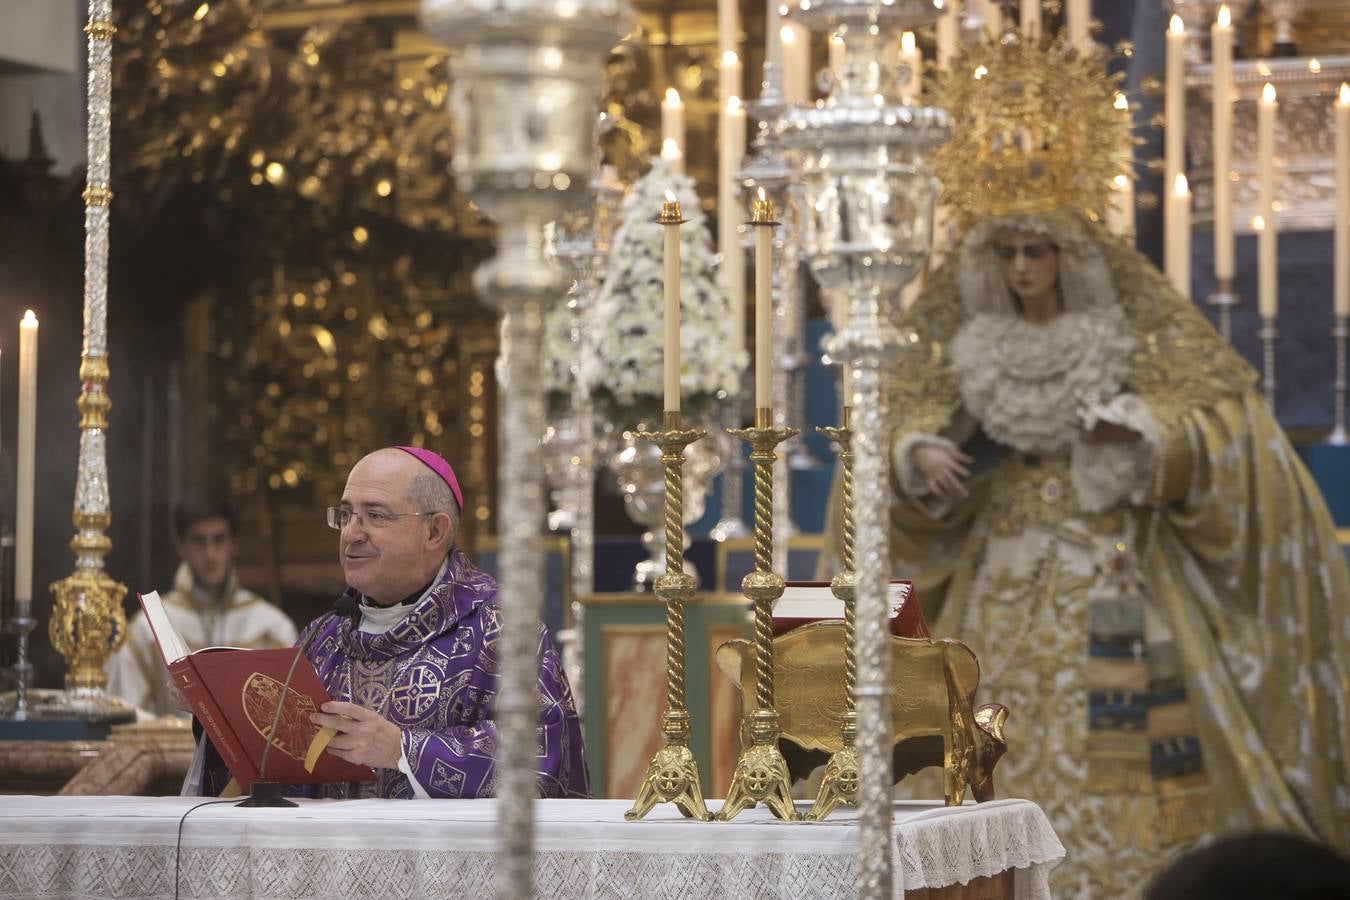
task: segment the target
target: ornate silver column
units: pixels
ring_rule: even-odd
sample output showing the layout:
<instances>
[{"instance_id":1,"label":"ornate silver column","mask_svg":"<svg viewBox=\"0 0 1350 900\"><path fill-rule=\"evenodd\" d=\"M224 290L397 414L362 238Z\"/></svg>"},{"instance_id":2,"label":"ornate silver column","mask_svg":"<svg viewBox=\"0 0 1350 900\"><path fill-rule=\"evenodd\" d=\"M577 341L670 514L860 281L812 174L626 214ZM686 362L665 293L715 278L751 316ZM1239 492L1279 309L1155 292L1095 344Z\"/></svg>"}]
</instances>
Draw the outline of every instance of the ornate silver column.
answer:
<instances>
[{"instance_id":1,"label":"ornate silver column","mask_svg":"<svg viewBox=\"0 0 1350 900\"><path fill-rule=\"evenodd\" d=\"M602 68L610 48L627 32L633 18L627 5L616 0L422 0L422 27L453 50L450 107L458 136L453 163L459 187L500 223L499 253L475 273L475 284L486 300L502 310L500 507L502 628L498 641L500 681L496 710L499 732L496 762L499 855L495 888L497 897L524 900L533 896L533 801L536 793L537 665L543 560L539 541L545 513L540 442L544 421L541 370L542 308L561 299L568 277L544 252L543 227L583 197L593 170L595 128Z\"/></svg>"},{"instance_id":2,"label":"ornate silver column","mask_svg":"<svg viewBox=\"0 0 1350 900\"><path fill-rule=\"evenodd\" d=\"M88 5L87 185L83 195L85 207L84 336L79 373L82 387L77 403L81 429L73 517L77 532L70 545L76 556L76 571L51 587L56 597L48 631L54 647L67 659L66 693L60 707L68 714L101 718L127 718L132 712L118 700L106 694L105 662L125 638L125 619L121 603L126 588L107 575L102 562L112 544L104 532L112 524L106 458L107 418L111 403L105 387L109 376L107 349L107 263L109 246L111 73L113 26L111 0L91 0Z\"/></svg>"},{"instance_id":3,"label":"ornate silver column","mask_svg":"<svg viewBox=\"0 0 1350 900\"><path fill-rule=\"evenodd\" d=\"M892 895L891 844L892 797L890 682L886 592L890 573L887 382L891 365L906 343L894 324L901 289L918 273L931 248L934 208L939 186L925 164L925 154L946 140L950 127L944 110L898 104L896 74L882 63L883 36L927 23L938 15L932 0L801 0L790 5L788 15L814 29L841 32L849 48L848 61L824 107L789 110L777 123L780 146L795 149L800 173L803 240L811 271L823 287L850 298L848 325L828 342L828 354L853 368L853 434L855 504L857 709L859 774L859 897L882 898Z\"/></svg>"}]
</instances>

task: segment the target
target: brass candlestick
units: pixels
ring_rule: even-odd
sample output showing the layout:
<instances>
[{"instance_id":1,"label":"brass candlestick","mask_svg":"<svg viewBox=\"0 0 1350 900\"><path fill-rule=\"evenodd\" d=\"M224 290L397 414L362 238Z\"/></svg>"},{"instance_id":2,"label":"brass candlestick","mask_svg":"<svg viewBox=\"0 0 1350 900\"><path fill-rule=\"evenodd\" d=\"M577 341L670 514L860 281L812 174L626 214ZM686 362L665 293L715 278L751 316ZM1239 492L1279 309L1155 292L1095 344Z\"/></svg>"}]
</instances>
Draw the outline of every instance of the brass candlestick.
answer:
<instances>
[{"instance_id":1,"label":"brass candlestick","mask_svg":"<svg viewBox=\"0 0 1350 900\"><path fill-rule=\"evenodd\" d=\"M644 817L657 803L673 802L686 817L702 821L711 818L702 795L697 762L689 748L690 718L685 703L684 660L684 606L695 590L694 578L683 570L682 468L685 447L706 435L703 429L681 429L681 413L667 410L663 415L663 431L638 433L640 438L655 442L662 450L665 492L664 499L666 571L655 580L654 591L667 608L667 707L661 718L665 744L653 757L631 809L625 813L625 819L631 821Z\"/></svg>"},{"instance_id":2,"label":"brass candlestick","mask_svg":"<svg viewBox=\"0 0 1350 900\"><path fill-rule=\"evenodd\" d=\"M845 406L842 413L842 427L819 427L815 429L836 443L839 448L839 462L843 472L842 569L831 581L831 591L844 604L844 660L845 704L840 731L842 747L830 757L815 803L804 818L814 821L822 820L840 803L856 806L859 788L858 757L856 747L857 716L855 699L856 661L854 642L855 620L854 592L855 582L854 570L853 479L851 446L851 407Z\"/></svg>"},{"instance_id":3,"label":"brass candlestick","mask_svg":"<svg viewBox=\"0 0 1350 900\"><path fill-rule=\"evenodd\" d=\"M778 746L780 732L778 714L774 706L772 619L772 604L783 594L785 583L782 576L772 571L773 473L777 445L798 433L796 428L772 428L772 410L766 406L755 409L755 427L728 431L751 444L755 478L755 569L742 580L742 591L754 604L755 707L745 719L752 745L743 749L737 763L726 801L716 815L717 820L727 821L756 802L764 802L777 818L790 821L798 818L790 793L791 779L786 763Z\"/></svg>"}]
</instances>

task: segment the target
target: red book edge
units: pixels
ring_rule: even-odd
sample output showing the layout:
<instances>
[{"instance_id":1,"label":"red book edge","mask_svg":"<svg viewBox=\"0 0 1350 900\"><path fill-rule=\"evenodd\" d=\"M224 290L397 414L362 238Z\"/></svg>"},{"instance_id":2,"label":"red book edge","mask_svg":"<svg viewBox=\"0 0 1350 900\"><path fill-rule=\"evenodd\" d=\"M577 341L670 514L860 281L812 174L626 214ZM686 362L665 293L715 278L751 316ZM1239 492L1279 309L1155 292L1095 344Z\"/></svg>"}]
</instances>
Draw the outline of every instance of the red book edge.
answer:
<instances>
[{"instance_id":1,"label":"red book edge","mask_svg":"<svg viewBox=\"0 0 1350 900\"><path fill-rule=\"evenodd\" d=\"M192 706L193 713L201 724L233 777L242 790L246 790L258 777L258 772L252 761L243 751L242 745L196 667L191 654L170 664L169 671L176 685Z\"/></svg>"}]
</instances>

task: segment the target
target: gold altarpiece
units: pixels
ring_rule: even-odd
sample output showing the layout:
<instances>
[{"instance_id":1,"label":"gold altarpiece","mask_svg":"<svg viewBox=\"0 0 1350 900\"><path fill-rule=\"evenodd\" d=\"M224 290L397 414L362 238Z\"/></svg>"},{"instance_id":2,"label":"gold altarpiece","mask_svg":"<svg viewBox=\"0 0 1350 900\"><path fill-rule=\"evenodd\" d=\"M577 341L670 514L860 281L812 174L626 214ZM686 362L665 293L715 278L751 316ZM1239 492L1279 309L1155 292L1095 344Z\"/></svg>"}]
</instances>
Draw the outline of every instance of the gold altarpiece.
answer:
<instances>
[{"instance_id":1,"label":"gold altarpiece","mask_svg":"<svg viewBox=\"0 0 1350 900\"><path fill-rule=\"evenodd\" d=\"M246 538L240 563L270 594L327 592L332 586L331 536L311 512L339 495L346 470L364 450L390 442L418 442L445 452L473 488L463 526L466 543L495 531L496 315L478 304L468 280L476 264L488 254L494 227L454 187L446 169L454 147L445 110L444 55L416 25L416 0L221 0L189 6L159 2L119 6L114 100L124 177L144 199L143 215L176 191L210 194L209 214L223 214L222 240L234 263L227 278L185 302L182 348L183 482L189 487L227 480L247 520L259 524ZM615 51L608 66L601 149L626 181L636 177L655 147L661 95L673 84L685 99L689 124L689 166L710 206L716 196L714 143L718 53L715 0L640 4L640 25ZM762 29L762 9L743 2L746 28ZM757 53L763 42L752 32L743 45ZM757 72L761 61L751 56L744 71Z\"/></svg>"}]
</instances>

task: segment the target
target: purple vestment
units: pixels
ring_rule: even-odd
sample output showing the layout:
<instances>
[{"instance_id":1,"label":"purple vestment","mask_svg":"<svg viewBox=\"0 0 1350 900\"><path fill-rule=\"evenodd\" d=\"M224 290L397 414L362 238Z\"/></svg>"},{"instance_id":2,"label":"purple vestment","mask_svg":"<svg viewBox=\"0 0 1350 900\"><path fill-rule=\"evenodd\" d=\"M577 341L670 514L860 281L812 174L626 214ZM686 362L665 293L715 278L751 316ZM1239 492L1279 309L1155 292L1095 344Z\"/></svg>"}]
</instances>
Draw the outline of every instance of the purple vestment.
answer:
<instances>
[{"instance_id":1,"label":"purple vestment","mask_svg":"<svg viewBox=\"0 0 1350 900\"><path fill-rule=\"evenodd\" d=\"M462 551L455 548L441 577L401 622L383 634L361 633L349 617L329 614L312 622L299 637L301 642L318 630L307 653L331 696L376 711L402 729L402 750L410 769L423 789L433 798L482 797L494 795L497 730L492 714L497 688L497 639L502 625L496 580L473 565ZM545 628L539 627L539 709L537 777L541 797L590 797L580 724L561 661ZM377 769L376 785L329 784L294 787L291 794L337 798L368 794L390 798L413 798L415 790L399 769Z\"/></svg>"}]
</instances>

